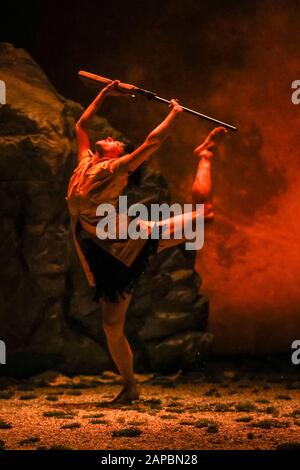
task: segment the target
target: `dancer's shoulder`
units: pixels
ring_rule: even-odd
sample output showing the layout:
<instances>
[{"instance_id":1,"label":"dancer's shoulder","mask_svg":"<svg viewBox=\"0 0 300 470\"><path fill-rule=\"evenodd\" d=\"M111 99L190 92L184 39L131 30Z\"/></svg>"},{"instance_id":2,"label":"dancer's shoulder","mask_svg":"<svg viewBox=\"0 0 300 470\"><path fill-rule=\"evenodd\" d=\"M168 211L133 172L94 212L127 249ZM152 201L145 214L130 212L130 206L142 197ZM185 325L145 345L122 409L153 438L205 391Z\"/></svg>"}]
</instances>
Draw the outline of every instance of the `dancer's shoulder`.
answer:
<instances>
[{"instance_id":1,"label":"dancer's shoulder","mask_svg":"<svg viewBox=\"0 0 300 470\"><path fill-rule=\"evenodd\" d=\"M83 151L78 155L79 165L82 163L87 161L87 159L92 159L90 158L94 157L94 154L91 149L87 149Z\"/></svg>"}]
</instances>

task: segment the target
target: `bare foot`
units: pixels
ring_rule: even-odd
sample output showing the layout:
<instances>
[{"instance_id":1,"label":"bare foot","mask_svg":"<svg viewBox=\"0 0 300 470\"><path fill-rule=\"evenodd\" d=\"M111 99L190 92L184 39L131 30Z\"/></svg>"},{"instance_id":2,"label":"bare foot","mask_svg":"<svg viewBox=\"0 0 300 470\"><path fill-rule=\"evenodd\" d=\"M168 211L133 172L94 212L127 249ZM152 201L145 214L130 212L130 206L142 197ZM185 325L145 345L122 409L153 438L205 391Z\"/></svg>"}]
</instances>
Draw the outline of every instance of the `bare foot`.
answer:
<instances>
[{"instance_id":1,"label":"bare foot","mask_svg":"<svg viewBox=\"0 0 300 470\"><path fill-rule=\"evenodd\" d=\"M213 151L212 153L213 148L219 144L221 139L228 131L223 127L218 127L216 128L215 128L210 132L206 138L199 146L194 149L194 153L199 157L210 158L213 156Z\"/></svg>"},{"instance_id":2,"label":"bare foot","mask_svg":"<svg viewBox=\"0 0 300 470\"><path fill-rule=\"evenodd\" d=\"M108 402L109 404L120 403L129 403L134 400L137 400L139 397L139 392L138 387L136 383L132 383L134 384L124 385L122 389L116 397L112 400Z\"/></svg>"}]
</instances>

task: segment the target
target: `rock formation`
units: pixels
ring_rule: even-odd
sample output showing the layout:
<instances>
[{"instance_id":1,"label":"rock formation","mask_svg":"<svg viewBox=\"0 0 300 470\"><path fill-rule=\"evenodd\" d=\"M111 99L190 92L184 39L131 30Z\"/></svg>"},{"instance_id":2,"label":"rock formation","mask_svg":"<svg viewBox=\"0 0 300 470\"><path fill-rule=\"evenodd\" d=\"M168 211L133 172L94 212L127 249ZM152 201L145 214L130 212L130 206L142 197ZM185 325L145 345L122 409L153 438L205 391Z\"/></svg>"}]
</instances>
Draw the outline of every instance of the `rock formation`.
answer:
<instances>
[{"instance_id":1,"label":"rock formation","mask_svg":"<svg viewBox=\"0 0 300 470\"><path fill-rule=\"evenodd\" d=\"M76 163L76 148L74 138L74 123L84 109L79 105L60 96L40 68L26 52L9 44L0 43L0 78L6 83L7 104L0 106L0 165L1 177L0 188L2 207L1 242L1 284L0 339L5 341L7 349L7 365L0 370L1 374L27 375L48 369L55 369L69 374L82 373L96 373L114 366L109 354L101 325L101 311L93 301L81 267L72 246L65 196L69 178ZM194 253L188 252L181 246L163 252L153 259L141 278L127 317L126 330L134 350L137 371L154 370L162 371L197 368L211 341L211 335L205 332L208 314L208 301L198 294L200 281L194 269ZM126 192L132 201L147 197L149 202L168 202L168 190L163 178L145 165L132 177ZM91 129L91 136L99 138L110 135L119 139L120 133L112 128L104 118L96 117Z\"/></svg>"}]
</instances>

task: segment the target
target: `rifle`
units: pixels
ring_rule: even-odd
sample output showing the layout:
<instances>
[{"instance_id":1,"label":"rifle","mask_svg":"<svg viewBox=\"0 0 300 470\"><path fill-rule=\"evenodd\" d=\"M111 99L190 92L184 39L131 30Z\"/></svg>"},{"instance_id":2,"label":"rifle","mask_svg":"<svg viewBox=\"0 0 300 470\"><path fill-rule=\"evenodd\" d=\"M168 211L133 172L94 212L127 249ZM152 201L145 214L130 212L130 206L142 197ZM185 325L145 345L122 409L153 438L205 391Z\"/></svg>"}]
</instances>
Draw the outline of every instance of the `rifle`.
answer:
<instances>
[{"instance_id":1,"label":"rifle","mask_svg":"<svg viewBox=\"0 0 300 470\"><path fill-rule=\"evenodd\" d=\"M120 82L118 85L118 89L122 92L132 94L132 95L139 94L144 96L150 100L155 100L166 104L170 104L170 100L168 100L159 96L155 93L135 86L127 83ZM102 84L110 84L113 80L104 77L88 72L80 70L78 73L79 76L87 85L97 87ZM231 130L237 131L236 127L232 125L209 116L189 108L185 107L180 104L180 105L184 111L195 116L199 117L225 127Z\"/></svg>"}]
</instances>

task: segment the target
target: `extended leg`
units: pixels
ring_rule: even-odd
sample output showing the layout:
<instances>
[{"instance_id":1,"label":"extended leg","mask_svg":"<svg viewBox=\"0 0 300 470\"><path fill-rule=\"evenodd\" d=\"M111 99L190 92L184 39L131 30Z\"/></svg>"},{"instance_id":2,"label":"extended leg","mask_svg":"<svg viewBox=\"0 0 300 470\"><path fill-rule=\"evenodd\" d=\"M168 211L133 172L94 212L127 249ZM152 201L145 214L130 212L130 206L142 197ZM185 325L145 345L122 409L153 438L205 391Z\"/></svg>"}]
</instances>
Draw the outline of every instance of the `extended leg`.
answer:
<instances>
[{"instance_id":1,"label":"extended leg","mask_svg":"<svg viewBox=\"0 0 300 470\"><path fill-rule=\"evenodd\" d=\"M185 218L190 220L194 223L197 216L196 208L196 204L204 204L204 219L208 221L213 219L213 213L211 201L211 159L217 146L220 141L222 136L227 133L227 129L219 127L212 130L203 142L193 151L199 158L198 169L192 186L193 210L191 213L185 214ZM177 245L185 241L185 238L179 239L174 239L173 235L176 231L176 225L180 226L183 222L182 216L176 216L161 222L165 224L169 224L170 239L161 239L159 242L158 252L175 245Z\"/></svg>"},{"instance_id":2,"label":"extended leg","mask_svg":"<svg viewBox=\"0 0 300 470\"><path fill-rule=\"evenodd\" d=\"M222 136L227 133L227 129L219 127L212 130L203 142L193 151L199 158L198 168L192 188L193 203L197 204L204 203L204 212L207 217L213 218L211 199L211 159L218 144Z\"/></svg>"},{"instance_id":3,"label":"extended leg","mask_svg":"<svg viewBox=\"0 0 300 470\"><path fill-rule=\"evenodd\" d=\"M124 327L126 314L132 295L128 295L125 299L115 304L101 299L101 303L103 318L103 328L106 336L109 349L112 357L119 371L123 378L123 387L120 393L113 399L111 403L129 401L138 399L139 395L137 384L134 376L133 363L133 354L127 339L124 333Z\"/></svg>"}]
</instances>

